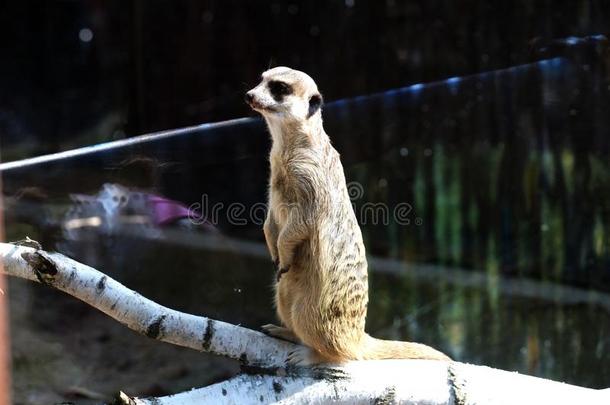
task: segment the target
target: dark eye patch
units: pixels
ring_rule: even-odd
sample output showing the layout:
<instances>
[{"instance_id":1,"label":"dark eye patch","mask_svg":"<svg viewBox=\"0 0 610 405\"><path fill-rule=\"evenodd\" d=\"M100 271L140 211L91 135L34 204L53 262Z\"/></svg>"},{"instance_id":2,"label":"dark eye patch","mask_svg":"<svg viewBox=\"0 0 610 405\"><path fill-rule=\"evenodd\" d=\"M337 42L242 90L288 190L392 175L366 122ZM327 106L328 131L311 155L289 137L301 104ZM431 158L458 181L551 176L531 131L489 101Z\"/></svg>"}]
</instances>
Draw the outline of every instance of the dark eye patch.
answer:
<instances>
[{"instance_id":1,"label":"dark eye patch","mask_svg":"<svg viewBox=\"0 0 610 405\"><path fill-rule=\"evenodd\" d=\"M292 94L292 87L286 83L279 81L273 80L268 82L268 87L270 92L274 99L278 102L282 100L284 96Z\"/></svg>"}]
</instances>

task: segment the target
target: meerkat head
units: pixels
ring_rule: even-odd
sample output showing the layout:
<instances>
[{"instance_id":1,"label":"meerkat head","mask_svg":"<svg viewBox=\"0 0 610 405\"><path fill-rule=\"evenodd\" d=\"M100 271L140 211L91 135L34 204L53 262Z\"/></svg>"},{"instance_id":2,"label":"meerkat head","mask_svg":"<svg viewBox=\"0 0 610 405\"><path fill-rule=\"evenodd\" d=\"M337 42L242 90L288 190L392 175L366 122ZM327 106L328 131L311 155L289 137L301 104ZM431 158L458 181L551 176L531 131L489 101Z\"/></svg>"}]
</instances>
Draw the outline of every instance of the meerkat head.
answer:
<instances>
[{"instance_id":1,"label":"meerkat head","mask_svg":"<svg viewBox=\"0 0 610 405\"><path fill-rule=\"evenodd\" d=\"M315 82L310 76L303 72L285 67L277 67L266 71L262 74L260 83L254 88L246 93L245 99L252 109L260 113L268 120L291 121L300 121L309 120L321 111L322 97L318 90Z\"/></svg>"}]
</instances>

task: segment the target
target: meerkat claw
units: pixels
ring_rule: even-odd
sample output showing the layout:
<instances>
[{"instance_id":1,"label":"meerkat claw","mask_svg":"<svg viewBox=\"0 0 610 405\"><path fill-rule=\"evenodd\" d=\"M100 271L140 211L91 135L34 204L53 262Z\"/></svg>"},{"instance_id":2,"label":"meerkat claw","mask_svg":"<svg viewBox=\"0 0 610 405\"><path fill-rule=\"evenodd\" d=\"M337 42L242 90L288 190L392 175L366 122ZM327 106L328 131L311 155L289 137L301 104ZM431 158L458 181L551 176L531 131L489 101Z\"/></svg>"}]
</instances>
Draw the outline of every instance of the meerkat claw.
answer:
<instances>
[{"instance_id":1,"label":"meerkat claw","mask_svg":"<svg viewBox=\"0 0 610 405\"><path fill-rule=\"evenodd\" d=\"M294 350L289 353L286 362L291 365L298 366L309 366L317 364L320 362L313 350L306 346L300 346Z\"/></svg>"},{"instance_id":2,"label":"meerkat claw","mask_svg":"<svg viewBox=\"0 0 610 405\"><path fill-rule=\"evenodd\" d=\"M276 275L276 281L279 282L281 278L282 275L288 272L290 268L289 267L287 268L279 268Z\"/></svg>"},{"instance_id":3,"label":"meerkat claw","mask_svg":"<svg viewBox=\"0 0 610 405\"><path fill-rule=\"evenodd\" d=\"M300 342L299 340L290 329L272 324L266 324L261 327L263 332L268 335L277 338L291 342L299 344Z\"/></svg>"},{"instance_id":4,"label":"meerkat claw","mask_svg":"<svg viewBox=\"0 0 610 405\"><path fill-rule=\"evenodd\" d=\"M273 324L266 324L261 326L262 331L267 335L274 336L275 338L276 334L275 331L282 328L278 326Z\"/></svg>"}]
</instances>

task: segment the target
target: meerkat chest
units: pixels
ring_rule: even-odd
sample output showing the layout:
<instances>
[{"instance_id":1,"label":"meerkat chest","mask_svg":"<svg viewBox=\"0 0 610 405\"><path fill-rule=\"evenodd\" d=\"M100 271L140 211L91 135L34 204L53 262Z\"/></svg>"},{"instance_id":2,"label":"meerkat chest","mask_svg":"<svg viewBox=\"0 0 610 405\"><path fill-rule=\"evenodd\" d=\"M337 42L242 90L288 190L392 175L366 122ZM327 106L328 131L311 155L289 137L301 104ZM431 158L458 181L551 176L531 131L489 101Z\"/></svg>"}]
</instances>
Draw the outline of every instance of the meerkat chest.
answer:
<instances>
[{"instance_id":1,"label":"meerkat chest","mask_svg":"<svg viewBox=\"0 0 610 405\"><path fill-rule=\"evenodd\" d=\"M295 184L297 180L294 175L295 170L296 160L293 156L282 153L272 153L270 159L271 164L270 187L273 194L277 197L288 203L294 202L296 197L294 192Z\"/></svg>"},{"instance_id":2,"label":"meerkat chest","mask_svg":"<svg viewBox=\"0 0 610 405\"><path fill-rule=\"evenodd\" d=\"M274 188L272 184L270 188L269 199L269 207L274 217L276 223L281 226L286 223L288 214L287 208L289 205L281 192L275 187Z\"/></svg>"},{"instance_id":3,"label":"meerkat chest","mask_svg":"<svg viewBox=\"0 0 610 405\"><path fill-rule=\"evenodd\" d=\"M286 170L286 165L279 164L272 168L270 180L269 201L270 208L274 216L277 223L281 225L286 222L291 208L295 207L297 203L295 194L293 190L292 184L295 180L290 177L288 170Z\"/></svg>"}]
</instances>

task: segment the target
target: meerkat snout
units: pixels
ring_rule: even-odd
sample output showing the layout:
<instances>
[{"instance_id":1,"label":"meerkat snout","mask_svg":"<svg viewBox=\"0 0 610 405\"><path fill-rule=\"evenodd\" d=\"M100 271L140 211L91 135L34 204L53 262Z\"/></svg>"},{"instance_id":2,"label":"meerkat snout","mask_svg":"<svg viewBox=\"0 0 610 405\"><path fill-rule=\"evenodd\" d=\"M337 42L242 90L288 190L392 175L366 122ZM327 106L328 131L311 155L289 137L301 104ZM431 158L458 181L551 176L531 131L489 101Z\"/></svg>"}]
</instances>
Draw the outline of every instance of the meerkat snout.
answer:
<instances>
[{"instance_id":1,"label":"meerkat snout","mask_svg":"<svg viewBox=\"0 0 610 405\"><path fill-rule=\"evenodd\" d=\"M251 92L247 92L244 99L247 104L251 106L254 100L254 96Z\"/></svg>"}]
</instances>

